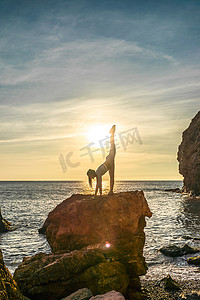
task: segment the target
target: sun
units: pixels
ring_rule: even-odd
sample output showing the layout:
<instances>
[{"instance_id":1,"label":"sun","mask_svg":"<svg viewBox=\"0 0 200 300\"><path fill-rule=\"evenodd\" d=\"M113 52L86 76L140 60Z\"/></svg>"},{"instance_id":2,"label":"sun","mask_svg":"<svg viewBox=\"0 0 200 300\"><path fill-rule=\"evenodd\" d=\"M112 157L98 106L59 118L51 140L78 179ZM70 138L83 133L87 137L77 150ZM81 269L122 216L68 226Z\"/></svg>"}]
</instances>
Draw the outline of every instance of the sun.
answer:
<instances>
[{"instance_id":1,"label":"sun","mask_svg":"<svg viewBox=\"0 0 200 300\"><path fill-rule=\"evenodd\" d=\"M88 130L87 136L90 143L93 142L93 143L97 143L109 137L109 131L110 127L106 125L91 125Z\"/></svg>"}]
</instances>

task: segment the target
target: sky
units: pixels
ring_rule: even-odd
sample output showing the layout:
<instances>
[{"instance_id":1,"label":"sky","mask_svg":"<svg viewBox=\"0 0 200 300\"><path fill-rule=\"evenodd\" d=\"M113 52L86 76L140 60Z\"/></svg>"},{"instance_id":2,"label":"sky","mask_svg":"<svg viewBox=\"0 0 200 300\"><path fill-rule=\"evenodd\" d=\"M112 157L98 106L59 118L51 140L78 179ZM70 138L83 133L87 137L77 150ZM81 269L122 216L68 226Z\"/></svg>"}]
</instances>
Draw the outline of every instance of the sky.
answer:
<instances>
[{"instance_id":1,"label":"sky","mask_svg":"<svg viewBox=\"0 0 200 300\"><path fill-rule=\"evenodd\" d=\"M104 160L108 150L107 133L112 124L117 124L116 139L117 146L116 167L116 180L183 180L178 171L177 150L182 138L182 133L199 110L200 98L200 0L149 1L119 0L96 1L88 0L31 0L0 0L0 180L86 180L86 173L89 168L96 169Z\"/></svg>"}]
</instances>

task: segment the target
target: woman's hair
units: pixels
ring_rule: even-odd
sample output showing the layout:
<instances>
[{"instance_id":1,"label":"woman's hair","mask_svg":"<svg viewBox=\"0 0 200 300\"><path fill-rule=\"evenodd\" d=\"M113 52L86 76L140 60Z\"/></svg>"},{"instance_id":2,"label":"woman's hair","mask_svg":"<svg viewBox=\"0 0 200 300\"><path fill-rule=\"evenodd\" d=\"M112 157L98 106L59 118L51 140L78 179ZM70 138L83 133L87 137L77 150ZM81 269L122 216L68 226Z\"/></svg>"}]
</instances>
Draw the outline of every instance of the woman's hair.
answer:
<instances>
[{"instance_id":1,"label":"woman's hair","mask_svg":"<svg viewBox=\"0 0 200 300\"><path fill-rule=\"evenodd\" d=\"M89 169L87 173L89 184L91 188L92 186L92 180L96 175L95 171L91 169Z\"/></svg>"},{"instance_id":2,"label":"woman's hair","mask_svg":"<svg viewBox=\"0 0 200 300\"><path fill-rule=\"evenodd\" d=\"M92 178L88 176L88 179L90 187L92 188Z\"/></svg>"}]
</instances>

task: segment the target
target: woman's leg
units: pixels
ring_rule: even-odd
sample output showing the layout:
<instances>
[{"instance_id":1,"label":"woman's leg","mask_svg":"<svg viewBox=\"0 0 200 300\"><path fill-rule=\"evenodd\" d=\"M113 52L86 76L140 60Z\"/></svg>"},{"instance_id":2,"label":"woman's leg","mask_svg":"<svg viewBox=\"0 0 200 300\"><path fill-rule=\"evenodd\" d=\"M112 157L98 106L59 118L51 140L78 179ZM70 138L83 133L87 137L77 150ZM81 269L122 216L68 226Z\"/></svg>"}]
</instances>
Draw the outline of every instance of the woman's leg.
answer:
<instances>
[{"instance_id":1,"label":"woman's leg","mask_svg":"<svg viewBox=\"0 0 200 300\"><path fill-rule=\"evenodd\" d=\"M111 133L110 140L110 147L109 156L108 154L109 159L113 159L114 160L116 153L116 149L114 137L114 133L115 132Z\"/></svg>"},{"instance_id":2,"label":"woman's leg","mask_svg":"<svg viewBox=\"0 0 200 300\"><path fill-rule=\"evenodd\" d=\"M114 179L115 163L114 161L116 153L116 149L114 137L115 131L115 125L113 125L112 129L110 131L111 134L110 139L110 145L109 160L110 168L109 166L110 183L110 189L109 194L111 194L113 193L114 183Z\"/></svg>"},{"instance_id":3,"label":"woman's leg","mask_svg":"<svg viewBox=\"0 0 200 300\"><path fill-rule=\"evenodd\" d=\"M114 163L112 167L112 168L109 169L110 181L110 189L109 194L112 194L113 193L114 183Z\"/></svg>"},{"instance_id":4,"label":"woman's leg","mask_svg":"<svg viewBox=\"0 0 200 300\"><path fill-rule=\"evenodd\" d=\"M100 179L99 192L101 196L102 194L102 176Z\"/></svg>"}]
</instances>

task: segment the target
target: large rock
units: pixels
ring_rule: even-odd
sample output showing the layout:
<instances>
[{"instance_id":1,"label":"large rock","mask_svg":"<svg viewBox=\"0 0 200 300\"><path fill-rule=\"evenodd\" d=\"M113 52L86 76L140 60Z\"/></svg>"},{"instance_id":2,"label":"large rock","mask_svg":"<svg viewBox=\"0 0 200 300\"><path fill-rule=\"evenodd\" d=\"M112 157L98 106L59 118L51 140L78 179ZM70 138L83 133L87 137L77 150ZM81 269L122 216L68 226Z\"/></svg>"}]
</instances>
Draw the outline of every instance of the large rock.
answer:
<instances>
[{"instance_id":1,"label":"large rock","mask_svg":"<svg viewBox=\"0 0 200 300\"><path fill-rule=\"evenodd\" d=\"M139 276L146 273L147 267L143 255L143 250L145 239L144 230L145 224L145 216L151 217L152 213L150 211L146 200L142 191L134 191L115 194L111 196L103 196L95 197L92 195L74 195L57 206L49 215L43 226L40 230L40 233L46 233L48 241L53 251L53 254L39 254L31 258L26 258L15 272L14 277L24 294L28 296L32 299L43 300L59 300L64 297L68 296L79 289L86 288L90 289L93 295L102 294L114 290L128 296L129 300L134 299L133 294L140 291L140 283Z\"/></svg>"},{"instance_id":2,"label":"large rock","mask_svg":"<svg viewBox=\"0 0 200 300\"><path fill-rule=\"evenodd\" d=\"M187 129L183 133L182 137L182 141L179 147L178 151L179 171L184 177L184 190L189 193L191 193L197 196L200 195L200 110L196 116L192 120L192 121Z\"/></svg>"},{"instance_id":3,"label":"large rock","mask_svg":"<svg viewBox=\"0 0 200 300\"><path fill-rule=\"evenodd\" d=\"M2 253L0 249L0 299L3 300L28 300L27 298L23 296L16 283L13 279L9 271L6 267L4 263Z\"/></svg>"},{"instance_id":4,"label":"large rock","mask_svg":"<svg viewBox=\"0 0 200 300\"><path fill-rule=\"evenodd\" d=\"M95 197L91 195L73 195L57 206L53 211L49 213L48 217L40 231L46 234L47 239L54 253L62 251L70 252L76 249L91 248L98 248L104 250L108 258L117 258L125 265L127 272L133 275L142 275L146 273L146 265L143 256L143 250L145 239L144 230L145 224L145 216L151 217L152 213L150 211L146 200L142 191L120 192L111 196L103 196Z\"/></svg>"},{"instance_id":5,"label":"large rock","mask_svg":"<svg viewBox=\"0 0 200 300\"><path fill-rule=\"evenodd\" d=\"M123 265L118 261L108 262L100 250L90 250L80 251L76 250L69 253L61 254L46 254L42 253L38 254L33 257L24 259L23 262L14 273L14 277L23 293L31 299L40 300L59 300L71 294L79 289L86 288L90 289L93 295L105 293L111 290L115 290L124 294L129 283L129 278Z\"/></svg>"}]
</instances>

